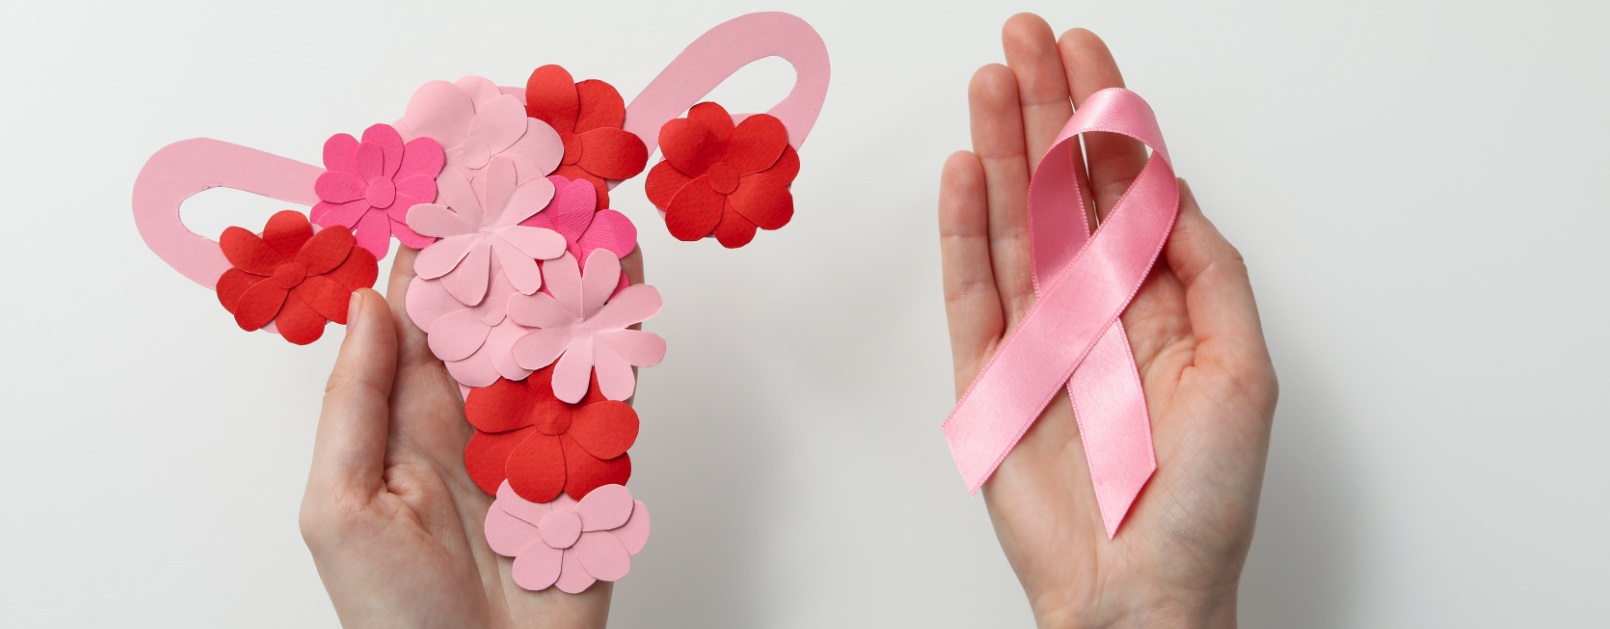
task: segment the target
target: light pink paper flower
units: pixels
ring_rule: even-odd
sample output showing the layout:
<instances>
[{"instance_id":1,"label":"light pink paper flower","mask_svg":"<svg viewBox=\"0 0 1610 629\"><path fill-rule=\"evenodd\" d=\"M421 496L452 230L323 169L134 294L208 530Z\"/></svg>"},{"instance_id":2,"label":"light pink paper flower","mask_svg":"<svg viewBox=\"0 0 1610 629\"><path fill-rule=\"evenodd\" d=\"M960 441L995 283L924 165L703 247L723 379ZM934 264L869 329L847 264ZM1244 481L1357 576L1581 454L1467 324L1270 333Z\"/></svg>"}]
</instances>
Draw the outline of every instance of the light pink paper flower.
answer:
<instances>
[{"instance_id":1,"label":"light pink paper flower","mask_svg":"<svg viewBox=\"0 0 1610 629\"><path fill-rule=\"evenodd\" d=\"M405 138L430 137L441 143L446 153L447 170L459 170L472 180L480 180L488 165L502 161L512 163L517 169L519 182L546 176L558 167L564 155L563 141L555 130L543 121L527 117L523 101L514 95L502 93L496 85L483 77L467 76L454 83L432 81L420 87L411 98L404 116L395 125Z\"/></svg>"},{"instance_id":2,"label":"light pink paper flower","mask_svg":"<svg viewBox=\"0 0 1610 629\"><path fill-rule=\"evenodd\" d=\"M596 249L605 249L615 254L616 258L624 258L636 247L637 231L632 222L624 215L614 210L597 208L597 192L592 183L585 180L572 180L559 176L550 176L549 180L555 187L555 196L546 209L524 222L525 225L551 229L566 237L568 252L578 260L586 260L589 254Z\"/></svg>"},{"instance_id":3,"label":"light pink paper flower","mask_svg":"<svg viewBox=\"0 0 1610 629\"><path fill-rule=\"evenodd\" d=\"M516 341L532 331L506 318L506 309L509 299L518 293L502 271L501 264L495 257L491 263L491 281L486 296L478 306L466 307L449 294L443 281L416 278L410 283L405 300L407 313L416 326L427 333L428 344L433 354L443 361L451 376L461 384L471 387L491 386L499 377L517 381L526 378L533 371L519 367L512 355L512 347Z\"/></svg>"},{"instance_id":4,"label":"light pink paper flower","mask_svg":"<svg viewBox=\"0 0 1610 629\"><path fill-rule=\"evenodd\" d=\"M450 295L466 306L478 306L486 295L491 277L491 258L495 255L501 264L502 270L516 290L524 294L533 294L542 286L542 275L535 260L556 258L566 251L566 239L551 229L520 225L545 208L554 195L553 183L541 177L516 185L516 167L507 161L489 165L480 183L473 183L456 170L446 170L439 179L440 194L437 203L415 205L408 213L408 225L420 234L441 238L420 252L413 265L418 277L428 280L440 280Z\"/></svg>"},{"instance_id":5,"label":"light pink paper flower","mask_svg":"<svg viewBox=\"0 0 1610 629\"><path fill-rule=\"evenodd\" d=\"M549 293L513 297L508 304L508 315L514 322L537 330L514 343L514 359L521 368L536 370L555 363L552 389L560 400L573 403L583 398L590 383L590 373L596 370L600 389L608 400L626 400L636 388L633 367L658 365L667 349L663 339L654 334L626 328L655 316L662 304L658 290L646 284L634 284L614 293L621 271L619 260L609 250L597 249L589 255L584 271L570 254L544 264Z\"/></svg>"},{"instance_id":6,"label":"light pink paper flower","mask_svg":"<svg viewBox=\"0 0 1610 629\"><path fill-rule=\"evenodd\" d=\"M580 593L598 581L614 582L627 575L630 569L630 559L646 545L650 528L649 513L643 502L634 500L628 489L620 485L604 485L592 491L579 501L562 494L552 502L544 504L531 503L518 496L506 480L499 488L496 499L487 514L484 529L490 548L499 555L514 558L512 579L523 589L538 591L553 586L566 593Z\"/></svg>"},{"instance_id":7,"label":"light pink paper flower","mask_svg":"<svg viewBox=\"0 0 1610 629\"><path fill-rule=\"evenodd\" d=\"M406 246L420 249L434 240L416 233L405 224L406 213L414 204L434 202L437 195L436 179L444 166L444 150L437 141L428 137L415 138L405 144L397 130L389 125L377 124L365 129L361 141L348 134L337 134L327 139L323 151L323 161L327 171L317 178L314 189L320 201L311 208L310 217L313 223L326 227L339 225L353 230L358 244L382 260L388 252L392 234Z\"/></svg>"}]
</instances>

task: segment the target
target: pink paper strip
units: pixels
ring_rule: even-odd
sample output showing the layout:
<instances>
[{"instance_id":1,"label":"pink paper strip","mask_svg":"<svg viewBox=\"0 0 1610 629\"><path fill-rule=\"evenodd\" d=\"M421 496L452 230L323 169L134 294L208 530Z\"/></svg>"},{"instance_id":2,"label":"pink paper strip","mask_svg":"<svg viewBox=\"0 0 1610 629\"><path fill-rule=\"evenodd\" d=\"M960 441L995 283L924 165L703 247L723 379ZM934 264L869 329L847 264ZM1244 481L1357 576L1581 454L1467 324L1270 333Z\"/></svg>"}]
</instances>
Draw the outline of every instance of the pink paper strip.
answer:
<instances>
[{"instance_id":1,"label":"pink paper strip","mask_svg":"<svg viewBox=\"0 0 1610 629\"><path fill-rule=\"evenodd\" d=\"M213 290L220 276L230 268L216 241L192 232L181 221L180 206L189 197L213 187L228 187L304 206L311 206L319 202L313 186L323 168L242 146L205 138L195 138L174 143L161 149L148 160L138 177L133 190L133 210L137 227L148 246L175 269L190 279Z\"/></svg>"},{"instance_id":2,"label":"pink paper strip","mask_svg":"<svg viewBox=\"0 0 1610 629\"><path fill-rule=\"evenodd\" d=\"M977 492L1058 392L1066 387L1074 406L1101 515L1110 539L1156 467L1146 406L1127 338L1118 319L1148 274L1171 231L1178 208L1179 191L1153 111L1137 94L1116 87L1092 94L1067 123L1037 168L1029 188L1029 212L1037 302L976 378L943 425L954 458L970 491ZM1090 132L1116 133L1136 139L1153 149L1151 158L1093 236L1089 231L1083 194L1076 175L1082 164L1073 160L1078 135Z\"/></svg>"},{"instance_id":3,"label":"pink paper strip","mask_svg":"<svg viewBox=\"0 0 1610 629\"><path fill-rule=\"evenodd\" d=\"M628 106L624 129L642 138L650 154L657 148L659 129L668 121L681 115L734 73L755 61L774 56L787 60L796 70L796 82L790 94L766 113L780 119L788 129L791 146L798 150L815 123L826 95L830 71L826 47L819 35L802 19L786 13L763 12L744 15L716 26L693 42L662 71ZM740 122L746 116L734 114L734 122Z\"/></svg>"}]
</instances>

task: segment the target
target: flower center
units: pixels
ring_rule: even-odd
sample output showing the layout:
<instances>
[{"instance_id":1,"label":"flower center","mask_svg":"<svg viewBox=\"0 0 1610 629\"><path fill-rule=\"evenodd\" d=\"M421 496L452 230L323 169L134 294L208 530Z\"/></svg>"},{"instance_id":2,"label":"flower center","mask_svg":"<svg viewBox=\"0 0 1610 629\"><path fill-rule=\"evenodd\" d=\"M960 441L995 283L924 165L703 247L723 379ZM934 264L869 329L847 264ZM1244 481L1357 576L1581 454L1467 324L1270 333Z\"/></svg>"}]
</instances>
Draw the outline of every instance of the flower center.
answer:
<instances>
[{"instance_id":1,"label":"flower center","mask_svg":"<svg viewBox=\"0 0 1610 629\"><path fill-rule=\"evenodd\" d=\"M478 170L486 167L491 157L490 149L486 142L480 138L470 137L462 141L456 150L462 158L466 167L472 170Z\"/></svg>"},{"instance_id":2,"label":"flower center","mask_svg":"<svg viewBox=\"0 0 1610 629\"><path fill-rule=\"evenodd\" d=\"M582 143L577 135L573 133L563 133L561 136L564 147L564 152L562 160L562 165L573 165L578 163L583 153L583 147Z\"/></svg>"},{"instance_id":3,"label":"flower center","mask_svg":"<svg viewBox=\"0 0 1610 629\"><path fill-rule=\"evenodd\" d=\"M387 208L391 206L395 198L395 185L389 178L381 177L370 181L366 190L366 200L371 207L378 208Z\"/></svg>"},{"instance_id":4,"label":"flower center","mask_svg":"<svg viewBox=\"0 0 1610 629\"><path fill-rule=\"evenodd\" d=\"M710 166L707 172L712 189L718 193L725 195L731 194L737 189L739 181L738 171L727 162L716 162Z\"/></svg>"},{"instance_id":5,"label":"flower center","mask_svg":"<svg viewBox=\"0 0 1610 629\"><path fill-rule=\"evenodd\" d=\"M565 434L570 427L572 411L565 404L554 402L541 404L532 410L540 415L533 425L541 434L556 436Z\"/></svg>"},{"instance_id":6,"label":"flower center","mask_svg":"<svg viewBox=\"0 0 1610 629\"><path fill-rule=\"evenodd\" d=\"M287 290L291 289L299 285L307 277L307 268L302 264L294 261L279 266L275 271L271 279L275 286Z\"/></svg>"},{"instance_id":7,"label":"flower center","mask_svg":"<svg viewBox=\"0 0 1610 629\"><path fill-rule=\"evenodd\" d=\"M546 544L555 549L566 549L570 547L578 540L582 530L582 523L580 517L572 510L553 510L543 517L538 525L539 533Z\"/></svg>"}]
</instances>

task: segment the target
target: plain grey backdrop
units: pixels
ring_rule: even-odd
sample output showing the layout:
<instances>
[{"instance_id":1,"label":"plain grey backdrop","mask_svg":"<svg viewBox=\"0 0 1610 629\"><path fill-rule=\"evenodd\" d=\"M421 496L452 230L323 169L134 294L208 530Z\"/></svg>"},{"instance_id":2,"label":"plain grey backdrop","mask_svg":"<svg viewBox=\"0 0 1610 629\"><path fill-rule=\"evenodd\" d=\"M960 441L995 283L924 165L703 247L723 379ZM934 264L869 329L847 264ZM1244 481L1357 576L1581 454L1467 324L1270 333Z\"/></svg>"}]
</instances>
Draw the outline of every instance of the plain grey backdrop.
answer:
<instances>
[{"instance_id":1,"label":"plain grey backdrop","mask_svg":"<svg viewBox=\"0 0 1610 629\"><path fill-rule=\"evenodd\" d=\"M976 66L1001 59L998 26L1016 10L1039 11L1058 29L1090 27L1109 41L1130 84L1155 106L1181 174L1248 261L1283 387L1257 534L1240 596L1247 627L1572 627L1601 623L1607 543L1606 262L1610 3L1590 2L750 2L691 0L682 3L508 2L8 2L0 11L0 162L7 208L0 259L4 275L0 541L0 626L331 627L336 620L296 528L320 394L342 330L307 349L236 329L211 294L171 270L139 241L128 208L132 181L147 156L170 141L209 136L316 163L325 137L397 119L416 85L475 73L514 86L545 62L614 83L629 99L687 43L712 25L749 10L788 9L815 24L832 51L833 82L824 112L804 151L794 223L737 251L671 239L633 180L612 196L640 226L649 275L667 302L649 327L670 341L668 360L642 374L633 491L653 507L655 535L615 594L614 623L622 627L1028 626L1032 619L979 500L964 492L938 427L953 401L934 216L940 163L968 141L965 87ZM201 233L260 223L279 204L216 190L187 204L184 217ZM755 64L714 95L737 111L763 110L792 85L786 63Z\"/></svg>"}]
</instances>

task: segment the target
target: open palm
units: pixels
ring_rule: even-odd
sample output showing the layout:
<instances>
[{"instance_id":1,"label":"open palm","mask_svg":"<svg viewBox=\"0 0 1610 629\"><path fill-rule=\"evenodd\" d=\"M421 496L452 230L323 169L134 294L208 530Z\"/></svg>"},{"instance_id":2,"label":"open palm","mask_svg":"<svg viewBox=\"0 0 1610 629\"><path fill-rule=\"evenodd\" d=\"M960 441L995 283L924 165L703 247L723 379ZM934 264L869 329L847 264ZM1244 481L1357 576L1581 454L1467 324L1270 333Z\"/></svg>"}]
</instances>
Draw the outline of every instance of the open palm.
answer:
<instances>
[{"instance_id":1,"label":"open palm","mask_svg":"<svg viewBox=\"0 0 1610 629\"><path fill-rule=\"evenodd\" d=\"M1160 260L1122 317L1134 353L1151 417L1158 467L1113 540L1108 539L1099 514L1071 404L1065 395L1056 397L983 488L994 527L1041 626L1104 626L1233 625L1238 580L1252 536L1278 389L1244 265L1239 254L1203 216L1188 188L1183 188L1180 215ZM1033 303L1026 202L1030 174L1079 101L1100 89L1122 86L1122 78L1106 46L1090 32L1073 29L1057 40L1043 19L1025 14L1010 19L1002 33L1008 65L989 65L976 72L969 90L973 151L954 154L944 167L940 204L943 267L957 390L963 391ZM1147 161L1144 146L1108 133L1085 136L1085 184L1093 193L1096 216L1103 218Z\"/></svg>"},{"instance_id":2,"label":"open palm","mask_svg":"<svg viewBox=\"0 0 1610 629\"><path fill-rule=\"evenodd\" d=\"M368 289L355 295L348 331L327 389L301 514L301 530L343 625L357 627L602 627L606 621L612 586L602 581L579 595L526 591L513 584L510 560L492 553L481 530L492 498L475 485L464 470L463 451L474 429L465 421L458 386L428 348L425 335L404 314L404 297L412 275L414 251L402 248L397 254L388 287L389 301ZM622 261L631 283L642 282L641 256L635 251Z\"/></svg>"}]
</instances>

